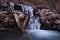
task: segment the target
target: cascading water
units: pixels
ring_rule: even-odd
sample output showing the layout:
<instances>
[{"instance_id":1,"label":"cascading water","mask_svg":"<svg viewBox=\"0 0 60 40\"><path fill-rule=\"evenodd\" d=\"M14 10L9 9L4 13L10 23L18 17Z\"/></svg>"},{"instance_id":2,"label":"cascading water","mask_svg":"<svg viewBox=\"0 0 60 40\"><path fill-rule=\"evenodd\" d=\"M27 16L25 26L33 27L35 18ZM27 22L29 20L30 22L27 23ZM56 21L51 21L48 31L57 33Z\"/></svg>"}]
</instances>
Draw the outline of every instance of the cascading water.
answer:
<instances>
[{"instance_id":1,"label":"cascading water","mask_svg":"<svg viewBox=\"0 0 60 40\"><path fill-rule=\"evenodd\" d=\"M38 20L39 20L39 19L38 15L35 19L35 16L33 14L33 8L30 6L25 5L21 4L16 4L19 5L22 7L22 11L27 13L30 17L28 22L27 27L26 29L29 30L33 30L36 29L34 30L40 29L40 24ZM10 3L10 7L13 13L14 7L14 3L10 2L8 3Z\"/></svg>"},{"instance_id":2,"label":"cascading water","mask_svg":"<svg viewBox=\"0 0 60 40\"><path fill-rule=\"evenodd\" d=\"M40 29L40 24L38 20L39 20L39 19L38 15L35 19L35 16L33 14L33 8L30 6L25 5L21 5L24 12L25 12L30 16L29 21L27 25L27 30L36 30Z\"/></svg>"}]
</instances>

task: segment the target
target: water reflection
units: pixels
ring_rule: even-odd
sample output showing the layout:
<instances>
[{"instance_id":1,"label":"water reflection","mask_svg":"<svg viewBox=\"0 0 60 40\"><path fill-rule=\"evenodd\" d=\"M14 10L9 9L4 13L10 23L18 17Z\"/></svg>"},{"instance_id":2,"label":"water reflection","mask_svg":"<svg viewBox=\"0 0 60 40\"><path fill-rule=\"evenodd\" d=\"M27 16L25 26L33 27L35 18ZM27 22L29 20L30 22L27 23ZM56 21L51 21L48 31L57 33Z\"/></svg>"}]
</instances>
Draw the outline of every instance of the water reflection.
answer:
<instances>
[{"instance_id":1,"label":"water reflection","mask_svg":"<svg viewBox=\"0 0 60 40\"><path fill-rule=\"evenodd\" d=\"M60 40L60 32L48 30L32 30L28 31L28 34L32 36L34 40Z\"/></svg>"}]
</instances>

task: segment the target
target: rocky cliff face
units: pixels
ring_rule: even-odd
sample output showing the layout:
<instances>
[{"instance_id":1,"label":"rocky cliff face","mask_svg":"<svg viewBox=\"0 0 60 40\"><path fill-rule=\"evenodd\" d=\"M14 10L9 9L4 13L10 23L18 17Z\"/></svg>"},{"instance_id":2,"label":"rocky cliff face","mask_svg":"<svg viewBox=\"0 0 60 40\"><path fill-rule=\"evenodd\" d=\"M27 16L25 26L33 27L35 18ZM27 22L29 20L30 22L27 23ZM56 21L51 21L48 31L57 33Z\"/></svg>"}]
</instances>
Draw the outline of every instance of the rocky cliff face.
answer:
<instances>
[{"instance_id":1,"label":"rocky cliff face","mask_svg":"<svg viewBox=\"0 0 60 40\"><path fill-rule=\"evenodd\" d=\"M48 5L52 8L56 8L56 4L58 7L58 4L59 0L4 0L7 1L11 1L16 3L20 3L28 5L36 5L34 6L41 5Z\"/></svg>"},{"instance_id":2,"label":"rocky cliff face","mask_svg":"<svg viewBox=\"0 0 60 40\"><path fill-rule=\"evenodd\" d=\"M19 3L29 5L35 6L40 5L49 5L51 9L52 8L59 10L60 7L59 6L60 1L58 0L9 0L16 3Z\"/></svg>"}]
</instances>

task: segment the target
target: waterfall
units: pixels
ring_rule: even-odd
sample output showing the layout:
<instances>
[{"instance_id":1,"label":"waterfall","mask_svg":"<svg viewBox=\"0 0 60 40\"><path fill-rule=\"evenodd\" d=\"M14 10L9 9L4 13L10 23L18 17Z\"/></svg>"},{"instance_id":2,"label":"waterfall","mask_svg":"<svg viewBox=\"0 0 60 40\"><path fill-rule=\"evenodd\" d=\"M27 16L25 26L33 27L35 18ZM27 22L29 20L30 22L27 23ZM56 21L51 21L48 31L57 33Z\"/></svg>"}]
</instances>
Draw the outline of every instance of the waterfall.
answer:
<instances>
[{"instance_id":1,"label":"waterfall","mask_svg":"<svg viewBox=\"0 0 60 40\"><path fill-rule=\"evenodd\" d=\"M22 11L25 12L26 12L26 15L27 13L30 17L28 22L27 27L26 29L29 30L39 30L40 28L40 24L38 20L39 20L39 19L38 15L36 18L33 14L33 10L35 10L31 7L33 6L30 6L22 4L16 4L19 5L22 7ZM13 13L14 7L14 3L10 2L9 1L10 7Z\"/></svg>"},{"instance_id":2,"label":"waterfall","mask_svg":"<svg viewBox=\"0 0 60 40\"><path fill-rule=\"evenodd\" d=\"M16 4L19 5L22 7L22 11L25 12L26 12L26 15L27 13L30 17L28 22L27 27L26 29L29 30L39 30L40 28L40 24L38 20L39 20L39 19L38 15L36 18L33 14L33 10L35 10L31 7L33 6L30 6L22 4ZM12 10L13 13L14 11L14 3L10 2L9 2L11 10Z\"/></svg>"},{"instance_id":3,"label":"waterfall","mask_svg":"<svg viewBox=\"0 0 60 40\"><path fill-rule=\"evenodd\" d=\"M13 2L9 2L9 3L10 8L13 14L14 11L14 3Z\"/></svg>"},{"instance_id":4,"label":"waterfall","mask_svg":"<svg viewBox=\"0 0 60 40\"><path fill-rule=\"evenodd\" d=\"M36 29L40 30L40 25L41 25L39 20L40 20L38 16L36 17L35 18L35 25Z\"/></svg>"},{"instance_id":5,"label":"waterfall","mask_svg":"<svg viewBox=\"0 0 60 40\"><path fill-rule=\"evenodd\" d=\"M21 6L23 11L25 12L30 16L29 21L27 25L27 30L40 30L40 24L38 20L39 20L39 19L38 15L35 19L35 16L33 14L33 8L30 6L24 5L22 4Z\"/></svg>"}]
</instances>

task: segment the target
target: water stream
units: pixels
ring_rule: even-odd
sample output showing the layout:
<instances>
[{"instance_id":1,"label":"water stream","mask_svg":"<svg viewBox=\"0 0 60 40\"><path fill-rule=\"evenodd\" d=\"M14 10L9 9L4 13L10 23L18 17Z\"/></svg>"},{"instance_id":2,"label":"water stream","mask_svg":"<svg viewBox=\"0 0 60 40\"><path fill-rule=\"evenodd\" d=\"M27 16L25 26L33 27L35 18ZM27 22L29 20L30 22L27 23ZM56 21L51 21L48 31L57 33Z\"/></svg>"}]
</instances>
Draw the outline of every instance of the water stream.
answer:
<instances>
[{"instance_id":1,"label":"water stream","mask_svg":"<svg viewBox=\"0 0 60 40\"><path fill-rule=\"evenodd\" d=\"M34 8L33 10L32 6L21 4L16 4L20 6L21 6L23 12L27 12L25 13L28 14L30 16L27 26L26 30L38 30L39 29L40 31L40 25L41 25L38 20L39 20L39 16L36 16L36 18L33 14L33 12ZM10 2L9 2L11 10L12 10L13 13L14 10L14 3Z\"/></svg>"},{"instance_id":2,"label":"water stream","mask_svg":"<svg viewBox=\"0 0 60 40\"><path fill-rule=\"evenodd\" d=\"M36 18L33 14L33 10L35 10L30 6L25 5L21 5L24 12L25 12L30 16L29 21L27 25L27 30L40 30L40 25L41 25L38 20L39 20L39 19L38 15Z\"/></svg>"}]
</instances>

